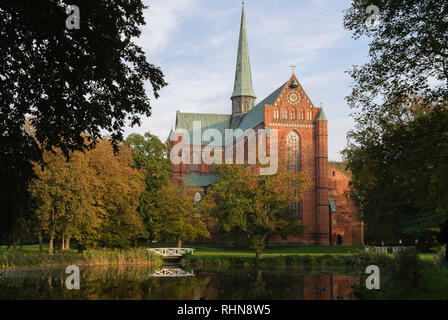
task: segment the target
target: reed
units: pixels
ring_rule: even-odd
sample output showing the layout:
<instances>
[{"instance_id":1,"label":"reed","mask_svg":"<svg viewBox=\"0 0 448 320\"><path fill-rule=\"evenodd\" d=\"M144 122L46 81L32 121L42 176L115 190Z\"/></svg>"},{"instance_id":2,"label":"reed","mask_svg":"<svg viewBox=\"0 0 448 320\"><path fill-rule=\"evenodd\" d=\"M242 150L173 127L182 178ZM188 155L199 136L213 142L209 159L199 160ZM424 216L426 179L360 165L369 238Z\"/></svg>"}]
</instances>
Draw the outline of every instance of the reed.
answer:
<instances>
[{"instance_id":1,"label":"reed","mask_svg":"<svg viewBox=\"0 0 448 320\"><path fill-rule=\"evenodd\" d=\"M19 250L0 254L0 268L35 267L67 266L68 265L87 265L91 266L106 265L118 266L119 265L162 265L162 258L149 253L147 249L141 248L124 250L116 249L95 249L87 250L81 253L70 251L64 251L51 255L47 253L39 253L33 254L25 253Z\"/></svg>"}]
</instances>

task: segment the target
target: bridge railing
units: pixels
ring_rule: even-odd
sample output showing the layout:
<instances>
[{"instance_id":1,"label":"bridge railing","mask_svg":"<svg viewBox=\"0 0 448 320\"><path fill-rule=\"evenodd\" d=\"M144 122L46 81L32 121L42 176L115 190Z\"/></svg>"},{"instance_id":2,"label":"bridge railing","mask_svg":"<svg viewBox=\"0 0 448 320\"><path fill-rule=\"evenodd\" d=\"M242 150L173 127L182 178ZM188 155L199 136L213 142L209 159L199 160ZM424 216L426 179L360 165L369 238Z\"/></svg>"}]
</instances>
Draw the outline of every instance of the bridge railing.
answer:
<instances>
[{"instance_id":1,"label":"bridge railing","mask_svg":"<svg viewBox=\"0 0 448 320\"><path fill-rule=\"evenodd\" d=\"M152 249L148 249L151 253L162 256L167 257L176 256L180 257L188 253L193 254L195 249L191 248L150 248Z\"/></svg>"},{"instance_id":2,"label":"bridge railing","mask_svg":"<svg viewBox=\"0 0 448 320\"><path fill-rule=\"evenodd\" d=\"M189 277L194 276L194 272L192 271L184 271L183 269L179 268L164 268L159 270L158 270L151 274L152 277Z\"/></svg>"}]
</instances>

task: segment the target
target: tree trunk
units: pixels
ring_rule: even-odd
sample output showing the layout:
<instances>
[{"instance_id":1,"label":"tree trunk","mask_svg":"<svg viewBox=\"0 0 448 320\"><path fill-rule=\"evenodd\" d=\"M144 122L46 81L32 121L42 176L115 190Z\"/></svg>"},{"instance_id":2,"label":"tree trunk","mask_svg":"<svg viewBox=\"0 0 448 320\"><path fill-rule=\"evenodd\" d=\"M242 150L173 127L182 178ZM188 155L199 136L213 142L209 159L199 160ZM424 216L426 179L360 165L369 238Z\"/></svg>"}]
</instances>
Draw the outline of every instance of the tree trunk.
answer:
<instances>
[{"instance_id":1,"label":"tree trunk","mask_svg":"<svg viewBox=\"0 0 448 320\"><path fill-rule=\"evenodd\" d=\"M41 253L43 251L43 247L42 236L41 232L39 231L38 235L39 243L39 249Z\"/></svg>"},{"instance_id":2,"label":"tree trunk","mask_svg":"<svg viewBox=\"0 0 448 320\"><path fill-rule=\"evenodd\" d=\"M68 236L65 243L65 250L70 250L70 241L71 237L69 236Z\"/></svg>"},{"instance_id":3,"label":"tree trunk","mask_svg":"<svg viewBox=\"0 0 448 320\"><path fill-rule=\"evenodd\" d=\"M15 234L13 234L13 245L14 251L16 248L16 241Z\"/></svg>"},{"instance_id":4,"label":"tree trunk","mask_svg":"<svg viewBox=\"0 0 448 320\"><path fill-rule=\"evenodd\" d=\"M61 247L62 245L61 250L64 251L65 249L65 236L62 236Z\"/></svg>"},{"instance_id":5,"label":"tree trunk","mask_svg":"<svg viewBox=\"0 0 448 320\"><path fill-rule=\"evenodd\" d=\"M177 247L180 248L182 247L182 240L180 239L178 239L177 243Z\"/></svg>"},{"instance_id":6,"label":"tree trunk","mask_svg":"<svg viewBox=\"0 0 448 320\"><path fill-rule=\"evenodd\" d=\"M54 237L50 237L49 244L49 254L52 255L54 251L53 245Z\"/></svg>"},{"instance_id":7,"label":"tree trunk","mask_svg":"<svg viewBox=\"0 0 448 320\"><path fill-rule=\"evenodd\" d=\"M54 251L56 252L60 251L60 243L58 238L56 237L55 236L54 243Z\"/></svg>"},{"instance_id":8,"label":"tree trunk","mask_svg":"<svg viewBox=\"0 0 448 320\"><path fill-rule=\"evenodd\" d=\"M23 229L21 223L19 226L19 248L22 249L23 247Z\"/></svg>"},{"instance_id":9,"label":"tree trunk","mask_svg":"<svg viewBox=\"0 0 448 320\"><path fill-rule=\"evenodd\" d=\"M255 251L256 249L256 258L257 260L261 260L262 259L261 250L260 248L256 248Z\"/></svg>"}]
</instances>

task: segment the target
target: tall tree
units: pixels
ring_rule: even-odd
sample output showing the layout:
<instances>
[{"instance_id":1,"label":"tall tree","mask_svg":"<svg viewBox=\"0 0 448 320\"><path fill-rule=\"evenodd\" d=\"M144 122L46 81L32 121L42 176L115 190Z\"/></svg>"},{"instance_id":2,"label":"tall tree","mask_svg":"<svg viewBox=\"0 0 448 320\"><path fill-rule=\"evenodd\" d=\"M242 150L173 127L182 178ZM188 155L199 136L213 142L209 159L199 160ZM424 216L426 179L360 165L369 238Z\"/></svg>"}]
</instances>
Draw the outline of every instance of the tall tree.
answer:
<instances>
[{"instance_id":1,"label":"tall tree","mask_svg":"<svg viewBox=\"0 0 448 320\"><path fill-rule=\"evenodd\" d=\"M169 158L169 152L170 148L168 143L162 143L157 136L152 135L148 132L143 136L136 134L132 134L126 139L125 143L132 149L135 166L142 171L145 177L145 188L140 197L138 210L144 222L146 235L149 239L154 239L154 225L152 222L159 211L158 207L159 193L161 189L170 183L170 174L172 169L171 162Z\"/></svg>"},{"instance_id":2,"label":"tall tree","mask_svg":"<svg viewBox=\"0 0 448 320\"><path fill-rule=\"evenodd\" d=\"M133 161L130 149L124 146L120 148L120 153L115 156L113 147L109 141L100 141L95 149L85 153L77 151L72 154L68 162L61 151L51 152L46 152L43 157L47 164L44 170L36 163L36 174L38 178L32 181L30 188L36 206L34 223L41 232L49 238L49 252L53 254L55 238L62 241L62 249L69 249L70 239L75 238L81 247L104 246L126 247L133 244L143 231L143 224L137 210L139 197L143 189L143 175L133 167Z\"/></svg>"},{"instance_id":3,"label":"tall tree","mask_svg":"<svg viewBox=\"0 0 448 320\"><path fill-rule=\"evenodd\" d=\"M347 98L356 122L356 128L347 134L349 142L344 154L353 177L354 194L366 220L366 236L371 236L373 240L397 240L402 237L431 239L434 228L448 211L448 197L444 191L447 179L446 161L448 154L447 136L448 90L448 3L425 0L404 1L380 0L375 1L355 0L346 12L344 24L347 29L353 31L354 38L367 37L371 40L369 53L370 61L362 66L356 66L349 72L354 80L351 95ZM367 23L373 13L366 10L371 4L379 7L379 22L376 29Z\"/></svg>"},{"instance_id":4,"label":"tall tree","mask_svg":"<svg viewBox=\"0 0 448 320\"><path fill-rule=\"evenodd\" d=\"M199 238L209 238L210 235L207 229L206 225L198 215L192 197L185 188L169 184L161 189L157 196L157 208L151 220L152 228L155 238L159 240L166 240L177 241L180 248L183 240L195 240Z\"/></svg>"},{"instance_id":5,"label":"tall tree","mask_svg":"<svg viewBox=\"0 0 448 320\"><path fill-rule=\"evenodd\" d=\"M101 222L97 230L93 235L92 243L102 246L111 247L127 247L134 244L136 240L142 236L144 231L142 219L137 210L140 196L144 189L144 177L142 173L134 167L133 155L131 149L124 145L120 146L120 152L115 156L111 141L100 141L96 148L88 153L89 166L94 170L98 181L93 190L95 202Z\"/></svg>"},{"instance_id":6,"label":"tall tree","mask_svg":"<svg viewBox=\"0 0 448 320\"><path fill-rule=\"evenodd\" d=\"M58 148L68 157L70 151L86 149L99 138L102 130L111 132L113 146L118 146L126 120L132 125L139 124L141 115L151 116L150 102L143 85L148 80L156 99L160 89L166 85L162 71L148 62L142 49L134 41L141 33L140 27L145 24L143 12L145 8L141 0L129 1L52 0L29 1L1 0L0 5L0 200L2 204L0 215L0 232L9 232L27 205L29 181L33 178L32 161L42 161L42 149ZM80 29L67 30L66 25L68 5L77 5L80 10ZM23 129L27 115L31 117L32 132ZM81 133L88 133L89 142L82 137Z\"/></svg>"},{"instance_id":7,"label":"tall tree","mask_svg":"<svg viewBox=\"0 0 448 320\"><path fill-rule=\"evenodd\" d=\"M290 173L280 169L277 174L269 176L255 176L254 171L258 166L247 169L242 165L217 165L218 177L218 182L211 186L210 192L200 204L200 208L202 212L210 215L218 220L218 228L225 232L239 230L245 234L251 246L255 250L257 259L261 259L262 252L268 237L277 235L285 238L292 235L297 236L303 235L303 226L298 223L294 212L290 208L290 204L302 201L302 194L308 186L309 181L304 173Z\"/></svg>"},{"instance_id":8,"label":"tall tree","mask_svg":"<svg viewBox=\"0 0 448 320\"><path fill-rule=\"evenodd\" d=\"M39 164L35 165L36 174L37 178L32 181L29 188L35 204L35 215L31 222L34 223L38 233L47 235L49 239L49 253L52 254L54 249L54 242L55 238L67 240L74 237L83 243L81 237L84 232L92 232L99 224L93 196L93 187L97 182L94 171L89 167L86 155L80 152L73 153L69 162L65 157L60 150L55 152L45 152L44 159L47 165L44 171Z\"/></svg>"}]
</instances>

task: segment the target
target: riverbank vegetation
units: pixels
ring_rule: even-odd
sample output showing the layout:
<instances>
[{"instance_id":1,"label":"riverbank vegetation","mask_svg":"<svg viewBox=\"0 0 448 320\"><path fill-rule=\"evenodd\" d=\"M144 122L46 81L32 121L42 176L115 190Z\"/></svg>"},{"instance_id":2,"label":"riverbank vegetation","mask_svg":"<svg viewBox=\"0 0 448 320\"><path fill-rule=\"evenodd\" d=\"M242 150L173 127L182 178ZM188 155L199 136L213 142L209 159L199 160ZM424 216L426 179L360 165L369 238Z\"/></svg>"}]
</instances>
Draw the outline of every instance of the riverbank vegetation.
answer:
<instances>
[{"instance_id":1,"label":"riverbank vegetation","mask_svg":"<svg viewBox=\"0 0 448 320\"><path fill-rule=\"evenodd\" d=\"M170 175L171 165L168 155L169 146L163 143L156 137L148 133L143 136L134 134L128 137L125 144L120 145L120 151L116 153L110 140L99 140L93 150L71 152L69 162L61 150L46 151L43 155L45 166L35 163L34 170L34 178L29 185L31 198L23 203L24 209L20 218L16 220L13 228L0 234L0 243L15 248L22 248L24 244L39 241L40 249L47 248L50 255L60 251L69 251L73 245L80 251L87 249L112 248L125 249L136 246L138 242L145 242L149 240L174 240L181 244L182 240L192 240L210 237L202 218L198 218L190 196L182 186L176 187L171 185Z\"/></svg>"},{"instance_id":2,"label":"riverbank vegetation","mask_svg":"<svg viewBox=\"0 0 448 320\"><path fill-rule=\"evenodd\" d=\"M143 265L160 266L163 261L161 257L150 254L148 250L144 248L137 248L135 249L122 250L116 249L90 249L82 252L68 251L62 251L54 254L50 254L46 252L40 252L35 249L24 250L26 251L18 250L0 251L0 268L48 267L73 265L82 266L92 266L109 265L113 266L130 265Z\"/></svg>"}]
</instances>

